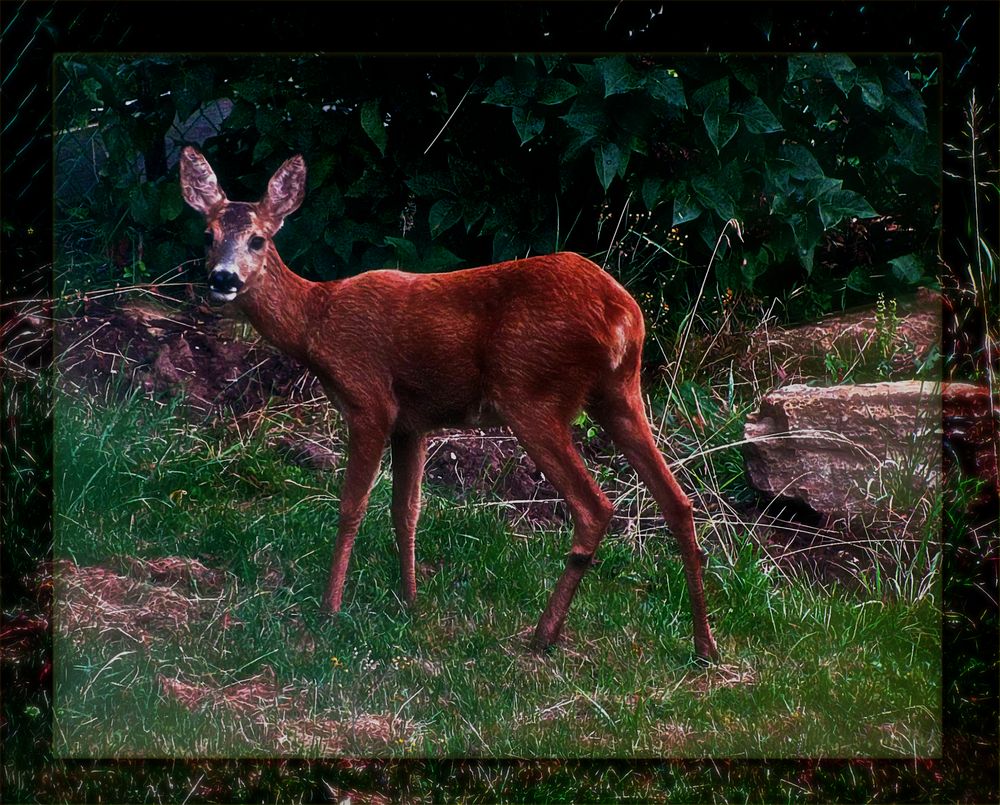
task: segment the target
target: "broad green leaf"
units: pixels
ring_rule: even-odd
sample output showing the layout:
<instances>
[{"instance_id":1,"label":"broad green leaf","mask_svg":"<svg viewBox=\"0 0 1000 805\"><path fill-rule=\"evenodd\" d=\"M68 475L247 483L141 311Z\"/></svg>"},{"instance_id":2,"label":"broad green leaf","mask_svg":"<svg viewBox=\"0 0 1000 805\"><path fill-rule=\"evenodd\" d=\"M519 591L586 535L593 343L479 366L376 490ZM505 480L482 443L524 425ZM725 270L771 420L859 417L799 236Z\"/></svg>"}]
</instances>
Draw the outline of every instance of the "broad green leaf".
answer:
<instances>
[{"instance_id":1,"label":"broad green leaf","mask_svg":"<svg viewBox=\"0 0 1000 805\"><path fill-rule=\"evenodd\" d=\"M703 123L709 138L718 153L735 135L739 125L739 119L736 115L729 113L729 78L723 78L702 87L691 96L692 110L703 117Z\"/></svg>"},{"instance_id":2,"label":"broad green leaf","mask_svg":"<svg viewBox=\"0 0 1000 805\"><path fill-rule=\"evenodd\" d=\"M328 154L324 154L318 158L311 160L308 167L307 180L307 187L309 191L313 191L322 185L334 166L334 159L332 155Z\"/></svg>"},{"instance_id":3,"label":"broad green leaf","mask_svg":"<svg viewBox=\"0 0 1000 805\"><path fill-rule=\"evenodd\" d=\"M153 227L160 223L159 218L159 192L155 185L146 183L136 185L130 195L129 204L129 209L132 219L137 223L145 227Z\"/></svg>"},{"instance_id":4,"label":"broad green leaf","mask_svg":"<svg viewBox=\"0 0 1000 805\"><path fill-rule=\"evenodd\" d=\"M648 176L643 181L641 190L643 202L648 211L652 211L661 200L663 187L663 181L657 177L653 176Z\"/></svg>"},{"instance_id":5,"label":"broad green leaf","mask_svg":"<svg viewBox=\"0 0 1000 805\"><path fill-rule=\"evenodd\" d=\"M563 54L541 54L540 58L544 66L547 73L551 73L559 64L564 58Z\"/></svg>"},{"instance_id":6,"label":"broad green leaf","mask_svg":"<svg viewBox=\"0 0 1000 805\"><path fill-rule=\"evenodd\" d=\"M280 136L281 131L285 126L283 116L275 109L271 107L259 106L255 112L255 125L259 133L264 137L268 137L276 141Z\"/></svg>"},{"instance_id":7,"label":"broad green leaf","mask_svg":"<svg viewBox=\"0 0 1000 805\"><path fill-rule=\"evenodd\" d=\"M811 179L805 182L804 189L804 195L807 202L820 201L825 196L833 192L841 189L843 182L839 179L824 176Z\"/></svg>"},{"instance_id":8,"label":"broad green leaf","mask_svg":"<svg viewBox=\"0 0 1000 805\"><path fill-rule=\"evenodd\" d=\"M533 100L535 93L535 81L519 81L510 76L503 76L489 89L482 102L488 104L504 107L517 107L528 103Z\"/></svg>"},{"instance_id":9,"label":"broad green leaf","mask_svg":"<svg viewBox=\"0 0 1000 805\"><path fill-rule=\"evenodd\" d=\"M747 289L752 290L756 279L766 273L770 265L770 256L767 250L762 247L755 253L745 253L740 266L742 275Z\"/></svg>"},{"instance_id":10,"label":"broad green leaf","mask_svg":"<svg viewBox=\"0 0 1000 805\"><path fill-rule=\"evenodd\" d=\"M428 220L431 236L435 238L455 224L462 218L462 208L454 199L447 198L439 200L433 204L428 214Z\"/></svg>"},{"instance_id":11,"label":"broad green leaf","mask_svg":"<svg viewBox=\"0 0 1000 805\"><path fill-rule=\"evenodd\" d=\"M733 199L739 199L743 193L744 181L744 174L746 170L746 164L743 159L737 158L724 165L720 171L713 177L721 187L723 187L728 194Z\"/></svg>"},{"instance_id":12,"label":"broad green leaf","mask_svg":"<svg viewBox=\"0 0 1000 805\"><path fill-rule=\"evenodd\" d=\"M903 72L897 68L891 67L886 75L885 88L889 94L889 110L900 120L910 126L923 132L927 131L925 111L925 106L917 90Z\"/></svg>"},{"instance_id":13,"label":"broad green leaf","mask_svg":"<svg viewBox=\"0 0 1000 805\"><path fill-rule=\"evenodd\" d=\"M308 103L299 99L293 99L288 103L287 110L288 117L295 123L296 128L303 129L313 129L320 124L320 113L315 103Z\"/></svg>"},{"instance_id":14,"label":"broad green leaf","mask_svg":"<svg viewBox=\"0 0 1000 805\"><path fill-rule=\"evenodd\" d=\"M185 66L180 72L180 85L174 88L171 94L179 120L184 121L188 118L200 107L203 102L210 100L213 87L213 71L206 65Z\"/></svg>"},{"instance_id":15,"label":"broad green leaf","mask_svg":"<svg viewBox=\"0 0 1000 805\"><path fill-rule=\"evenodd\" d=\"M324 240L345 263L350 261L355 240L354 223L347 218L339 218L332 226L328 227L324 235Z\"/></svg>"},{"instance_id":16,"label":"broad green leaf","mask_svg":"<svg viewBox=\"0 0 1000 805\"><path fill-rule=\"evenodd\" d=\"M462 201L462 218L464 222L467 233L471 231L474 225L484 217L489 209L489 205L486 199L482 198L464 198Z\"/></svg>"},{"instance_id":17,"label":"broad green leaf","mask_svg":"<svg viewBox=\"0 0 1000 805\"><path fill-rule=\"evenodd\" d=\"M941 170L940 151L932 146L927 137L920 131L910 127L894 126L889 130L897 152L888 156L889 163L918 175L937 180Z\"/></svg>"},{"instance_id":18,"label":"broad green leaf","mask_svg":"<svg viewBox=\"0 0 1000 805\"><path fill-rule=\"evenodd\" d=\"M818 200L820 218L824 228L828 229L834 226L846 217L871 218L877 215L864 197L854 191L838 189L827 192L820 196Z\"/></svg>"},{"instance_id":19,"label":"broad green leaf","mask_svg":"<svg viewBox=\"0 0 1000 805\"><path fill-rule=\"evenodd\" d=\"M679 77L666 69L656 68L646 75L646 89L654 99L665 102L669 105L678 108L687 108L683 85Z\"/></svg>"},{"instance_id":20,"label":"broad green leaf","mask_svg":"<svg viewBox=\"0 0 1000 805\"><path fill-rule=\"evenodd\" d=\"M229 131L239 131L250 127L254 125L255 115L255 110L252 104L240 97L235 97L233 105L230 114L225 118L222 124L224 130Z\"/></svg>"},{"instance_id":21,"label":"broad green leaf","mask_svg":"<svg viewBox=\"0 0 1000 805\"><path fill-rule=\"evenodd\" d=\"M741 116L746 129L751 133L762 134L777 132L783 129L782 125L763 101L755 96L737 106L737 114Z\"/></svg>"},{"instance_id":22,"label":"broad green leaf","mask_svg":"<svg viewBox=\"0 0 1000 805\"><path fill-rule=\"evenodd\" d=\"M594 157L596 172L605 192L616 175L623 176L629 160L630 152L613 143L607 143L594 148Z\"/></svg>"},{"instance_id":23,"label":"broad green leaf","mask_svg":"<svg viewBox=\"0 0 1000 805\"><path fill-rule=\"evenodd\" d=\"M802 54L789 57L788 64L788 81L795 82L818 78L830 79L846 97L855 84L857 69L854 63L848 56L841 54Z\"/></svg>"},{"instance_id":24,"label":"broad green leaf","mask_svg":"<svg viewBox=\"0 0 1000 805\"><path fill-rule=\"evenodd\" d=\"M584 150L594 139L594 135L586 135L582 133L577 133L572 135L560 154L560 163L565 165L573 163L580 155L580 152ZM563 176L565 179L566 175L564 172Z\"/></svg>"},{"instance_id":25,"label":"broad green leaf","mask_svg":"<svg viewBox=\"0 0 1000 805\"><path fill-rule=\"evenodd\" d=\"M258 164L268 157L274 150L274 143L271 137L266 135L261 135L254 148L252 156L252 163Z\"/></svg>"},{"instance_id":26,"label":"broad green leaf","mask_svg":"<svg viewBox=\"0 0 1000 805\"><path fill-rule=\"evenodd\" d=\"M604 82L604 97L630 92L641 87L643 82L642 76L632 67L624 56L599 57L594 62Z\"/></svg>"},{"instance_id":27,"label":"broad green leaf","mask_svg":"<svg viewBox=\"0 0 1000 805\"><path fill-rule=\"evenodd\" d=\"M923 276L923 261L915 254L911 253L906 255L901 256L888 261L892 268L892 274L899 279L911 285L919 283Z\"/></svg>"},{"instance_id":28,"label":"broad green leaf","mask_svg":"<svg viewBox=\"0 0 1000 805\"><path fill-rule=\"evenodd\" d=\"M431 272L451 269L461 264L463 260L440 244L432 244L420 258L416 266L421 271Z\"/></svg>"},{"instance_id":29,"label":"broad green leaf","mask_svg":"<svg viewBox=\"0 0 1000 805\"><path fill-rule=\"evenodd\" d=\"M696 219L702 214L703 209L685 188L681 188L675 196L673 205L672 226L676 226Z\"/></svg>"},{"instance_id":30,"label":"broad green leaf","mask_svg":"<svg viewBox=\"0 0 1000 805\"><path fill-rule=\"evenodd\" d=\"M723 221L736 217L735 203L727 188L711 176L704 174L695 176L691 180L691 187L699 201L704 207L714 210Z\"/></svg>"},{"instance_id":31,"label":"broad green leaf","mask_svg":"<svg viewBox=\"0 0 1000 805\"><path fill-rule=\"evenodd\" d=\"M779 158L785 162L788 175L796 179L805 180L824 177L824 171L810 151L806 147L796 144L784 144L779 149Z\"/></svg>"},{"instance_id":32,"label":"broad green leaf","mask_svg":"<svg viewBox=\"0 0 1000 805\"><path fill-rule=\"evenodd\" d=\"M703 120L706 131L710 140L718 153L736 134L739 124L739 118L736 114L730 113L717 114L712 108L705 112Z\"/></svg>"},{"instance_id":33,"label":"broad green leaf","mask_svg":"<svg viewBox=\"0 0 1000 805\"><path fill-rule=\"evenodd\" d=\"M167 221L175 220L185 209L185 205L181 195L179 184L175 182L170 182L163 187L160 199L160 206L159 213L162 220Z\"/></svg>"},{"instance_id":34,"label":"broad green leaf","mask_svg":"<svg viewBox=\"0 0 1000 805\"><path fill-rule=\"evenodd\" d=\"M747 61L745 57L741 56L736 56L735 58L727 59L726 62L735 78L755 96L759 93L759 89L760 75L759 71L760 67L758 62L754 60Z\"/></svg>"},{"instance_id":35,"label":"broad green leaf","mask_svg":"<svg viewBox=\"0 0 1000 805\"><path fill-rule=\"evenodd\" d=\"M332 182L317 191L313 197L315 199L313 203L316 208L322 211L325 216L332 217L341 216L344 212L345 205L343 196L338 186Z\"/></svg>"},{"instance_id":36,"label":"broad green leaf","mask_svg":"<svg viewBox=\"0 0 1000 805\"><path fill-rule=\"evenodd\" d=\"M85 96L94 106L102 106L104 103L98 94L101 89L101 84L96 78L88 77L83 82L81 86Z\"/></svg>"},{"instance_id":37,"label":"broad green leaf","mask_svg":"<svg viewBox=\"0 0 1000 805\"><path fill-rule=\"evenodd\" d=\"M387 236L384 240L386 245L392 247L394 251L394 262L399 264L403 268L416 266L419 262L419 258L416 246L413 242L403 238ZM389 267L396 267L393 264Z\"/></svg>"},{"instance_id":38,"label":"broad green leaf","mask_svg":"<svg viewBox=\"0 0 1000 805\"><path fill-rule=\"evenodd\" d=\"M858 69L852 60L844 54L825 54L824 59L828 74L836 86L846 97L854 86L857 80Z\"/></svg>"},{"instance_id":39,"label":"broad green leaf","mask_svg":"<svg viewBox=\"0 0 1000 805\"><path fill-rule=\"evenodd\" d=\"M514 107L512 110L512 121L523 145L525 144L541 133L545 125L545 118L537 114L529 107Z\"/></svg>"},{"instance_id":40,"label":"broad green leaf","mask_svg":"<svg viewBox=\"0 0 1000 805\"><path fill-rule=\"evenodd\" d=\"M801 54L788 57L787 81L794 82L802 81L817 77L821 77L824 73L823 67L819 56L815 54Z\"/></svg>"},{"instance_id":41,"label":"broad green leaf","mask_svg":"<svg viewBox=\"0 0 1000 805\"><path fill-rule=\"evenodd\" d=\"M923 105L919 98L915 98L911 96L889 96L889 110L902 122L925 133L927 129Z\"/></svg>"},{"instance_id":42,"label":"broad green leaf","mask_svg":"<svg viewBox=\"0 0 1000 805\"><path fill-rule=\"evenodd\" d=\"M808 273L812 274L814 251L823 233L824 229L818 216L810 213L797 213L787 217L787 222L791 229L794 237L797 254L801 263Z\"/></svg>"},{"instance_id":43,"label":"broad green leaf","mask_svg":"<svg viewBox=\"0 0 1000 805\"><path fill-rule=\"evenodd\" d=\"M502 229L498 229L494 234L493 247L493 258L494 262L499 262L525 256L527 249L527 244L519 234Z\"/></svg>"},{"instance_id":44,"label":"broad green leaf","mask_svg":"<svg viewBox=\"0 0 1000 805\"><path fill-rule=\"evenodd\" d=\"M438 197L443 192L451 192L455 189L451 176L442 170L415 175L404 182L412 192L419 197Z\"/></svg>"},{"instance_id":45,"label":"broad green leaf","mask_svg":"<svg viewBox=\"0 0 1000 805\"><path fill-rule=\"evenodd\" d=\"M372 202L384 198L388 193L384 177L379 169L373 165L369 165L355 181L346 189L345 194L348 198L362 198Z\"/></svg>"},{"instance_id":46,"label":"broad green leaf","mask_svg":"<svg viewBox=\"0 0 1000 805\"><path fill-rule=\"evenodd\" d=\"M577 88L569 82L562 79L546 78L540 83L536 98L537 102L544 105L555 105L567 100L577 94Z\"/></svg>"},{"instance_id":47,"label":"broad green leaf","mask_svg":"<svg viewBox=\"0 0 1000 805\"><path fill-rule=\"evenodd\" d=\"M560 117L567 125L580 133L585 142L603 133L608 127L608 122L603 107L578 99L571 107L569 113Z\"/></svg>"},{"instance_id":48,"label":"broad green leaf","mask_svg":"<svg viewBox=\"0 0 1000 805\"><path fill-rule=\"evenodd\" d=\"M722 78L700 88L691 95L691 109L697 114L703 115L707 110L714 109L719 115L729 110L729 78Z\"/></svg>"},{"instance_id":49,"label":"broad green leaf","mask_svg":"<svg viewBox=\"0 0 1000 805\"><path fill-rule=\"evenodd\" d=\"M882 110L885 104L885 97L881 82L878 77L873 71L867 70L862 70L858 76L857 85L861 91L861 96L864 103L871 108L877 111Z\"/></svg>"},{"instance_id":50,"label":"broad green leaf","mask_svg":"<svg viewBox=\"0 0 1000 805\"><path fill-rule=\"evenodd\" d=\"M869 270L864 267L858 266L851 271L846 280L846 284L849 289L868 294L872 292L873 288Z\"/></svg>"},{"instance_id":51,"label":"broad green leaf","mask_svg":"<svg viewBox=\"0 0 1000 805\"><path fill-rule=\"evenodd\" d=\"M379 110L379 102L376 98L362 103L360 117L362 128L381 153L384 156L387 144L387 133L382 116Z\"/></svg>"}]
</instances>

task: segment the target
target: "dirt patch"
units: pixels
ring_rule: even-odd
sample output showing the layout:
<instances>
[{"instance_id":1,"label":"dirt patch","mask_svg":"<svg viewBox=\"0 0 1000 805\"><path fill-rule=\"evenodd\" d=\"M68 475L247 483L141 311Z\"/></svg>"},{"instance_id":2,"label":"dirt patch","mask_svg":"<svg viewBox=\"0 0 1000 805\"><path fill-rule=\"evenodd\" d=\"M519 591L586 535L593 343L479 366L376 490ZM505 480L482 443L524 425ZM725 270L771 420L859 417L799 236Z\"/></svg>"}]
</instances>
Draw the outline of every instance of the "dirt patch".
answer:
<instances>
[{"instance_id":1,"label":"dirt patch","mask_svg":"<svg viewBox=\"0 0 1000 805\"><path fill-rule=\"evenodd\" d=\"M158 680L162 692L169 698L194 711L204 707L221 708L240 715L254 714L264 710L281 711L305 706L305 692L290 686L278 687L273 669L266 667L264 671L248 679L222 686L210 683L200 684L185 682L178 678L159 675Z\"/></svg>"},{"instance_id":2,"label":"dirt patch","mask_svg":"<svg viewBox=\"0 0 1000 805\"><path fill-rule=\"evenodd\" d=\"M124 393L137 386L161 399L182 397L182 410L194 415L229 413L239 415L262 408L273 396L291 400L311 400L322 393L317 380L303 365L271 348L256 336L240 338L238 323L205 306L170 309L145 302L130 302L118 308L91 301L82 314L59 323L56 328L57 364L64 387L105 395L110 387Z\"/></svg>"},{"instance_id":3,"label":"dirt patch","mask_svg":"<svg viewBox=\"0 0 1000 805\"><path fill-rule=\"evenodd\" d=\"M141 580L146 579L154 583L173 587L182 586L195 590L218 592L222 587L227 575L222 571L209 568L196 559L180 557L169 557L153 560L144 560L131 557L123 557L122 561L132 578Z\"/></svg>"},{"instance_id":4,"label":"dirt patch","mask_svg":"<svg viewBox=\"0 0 1000 805\"><path fill-rule=\"evenodd\" d=\"M746 531L762 553L765 569L771 569L778 579L801 579L829 588L834 587L858 593L874 586L878 577L891 578L898 572L900 562L911 560L918 547L887 531L881 534L876 530L851 530L845 520L829 523L809 512L803 513L790 503L786 509L777 509L777 514L749 506L740 508L738 514L742 521L751 525ZM886 550L887 545L893 546L893 554Z\"/></svg>"},{"instance_id":5,"label":"dirt patch","mask_svg":"<svg viewBox=\"0 0 1000 805\"><path fill-rule=\"evenodd\" d=\"M565 503L508 431L498 429L466 431L448 431L430 441L425 471L426 482L458 491L463 499L496 496L503 500L506 513L516 519L523 519L533 524L552 525L564 522L568 518Z\"/></svg>"}]
</instances>

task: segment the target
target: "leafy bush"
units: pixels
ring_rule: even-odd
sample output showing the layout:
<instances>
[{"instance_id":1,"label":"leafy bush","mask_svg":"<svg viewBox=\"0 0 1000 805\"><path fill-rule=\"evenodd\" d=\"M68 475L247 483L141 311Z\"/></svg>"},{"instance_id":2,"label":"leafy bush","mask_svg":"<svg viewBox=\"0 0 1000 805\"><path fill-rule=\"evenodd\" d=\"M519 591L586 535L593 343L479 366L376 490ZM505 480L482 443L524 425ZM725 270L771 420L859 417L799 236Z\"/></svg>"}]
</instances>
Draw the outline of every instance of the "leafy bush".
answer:
<instances>
[{"instance_id":1,"label":"leafy bush","mask_svg":"<svg viewBox=\"0 0 1000 805\"><path fill-rule=\"evenodd\" d=\"M80 234L72 216L98 221L98 232L68 245L114 256L124 242L134 259L119 260L102 281L123 279L125 264L135 267L135 243L155 275L197 255L199 218L183 214L174 165L179 148L188 139L201 142L232 198L256 198L273 169L293 152L306 155L310 177L306 204L279 235L283 257L301 273L331 279L378 266L435 271L568 248L600 257L618 272L630 274L636 290L680 302L699 285L726 221L739 221L742 240L731 236L720 244L713 271L718 288L789 299L788 316L812 314L930 280L939 214L939 122L926 114L922 94L936 91L934 59L898 56L66 57L58 68L67 81L57 103L57 128L71 151L60 169L72 170L85 157L99 180L80 200L61 197L64 242Z\"/></svg>"}]
</instances>

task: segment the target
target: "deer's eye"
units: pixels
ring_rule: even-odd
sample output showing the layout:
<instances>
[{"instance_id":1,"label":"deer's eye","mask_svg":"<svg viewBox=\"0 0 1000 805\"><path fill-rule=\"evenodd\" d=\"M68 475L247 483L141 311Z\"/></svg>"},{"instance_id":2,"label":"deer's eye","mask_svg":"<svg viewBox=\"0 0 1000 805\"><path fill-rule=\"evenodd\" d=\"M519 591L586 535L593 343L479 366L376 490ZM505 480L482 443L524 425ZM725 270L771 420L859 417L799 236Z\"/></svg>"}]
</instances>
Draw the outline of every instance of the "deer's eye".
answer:
<instances>
[{"instance_id":1,"label":"deer's eye","mask_svg":"<svg viewBox=\"0 0 1000 805\"><path fill-rule=\"evenodd\" d=\"M264 246L265 242L264 238L260 236L255 236L250 239L248 244L250 249L256 251L260 250Z\"/></svg>"},{"instance_id":2,"label":"deer's eye","mask_svg":"<svg viewBox=\"0 0 1000 805\"><path fill-rule=\"evenodd\" d=\"M210 230L204 233L204 244L206 248L212 247L214 240L214 233Z\"/></svg>"}]
</instances>

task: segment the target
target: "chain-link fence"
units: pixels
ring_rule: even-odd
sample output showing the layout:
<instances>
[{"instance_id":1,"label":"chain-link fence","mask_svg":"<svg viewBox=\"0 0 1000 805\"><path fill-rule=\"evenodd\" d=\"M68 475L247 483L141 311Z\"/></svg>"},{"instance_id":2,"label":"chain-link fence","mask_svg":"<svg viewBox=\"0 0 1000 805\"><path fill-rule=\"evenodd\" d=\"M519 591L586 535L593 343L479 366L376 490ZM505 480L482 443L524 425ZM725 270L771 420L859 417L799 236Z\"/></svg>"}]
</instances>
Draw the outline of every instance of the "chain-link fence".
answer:
<instances>
[{"instance_id":1,"label":"chain-link fence","mask_svg":"<svg viewBox=\"0 0 1000 805\"><path fill-rule=\"evenodd\" d=\"M96 190L108 165L110 155L101 129L106 119L115 113L107 107L99 106L90 110L90 122L61 129L54 132L55 194L58 209L63 209L93 202ZM225 120L232 111L233 103L229 98L219 98L205 103L184 120L175 119L163 137L162 150L167 171L172 170L177 164L181 148L186 144L202 145L208 138L219 135ZM137 152L133 164L133 176L140 181L147 180L146 153ZM136 105L135 100L125 101L126 109ZM74 79L67 79L64 86L68 88Z\"/></svg>"}]
</instances>

